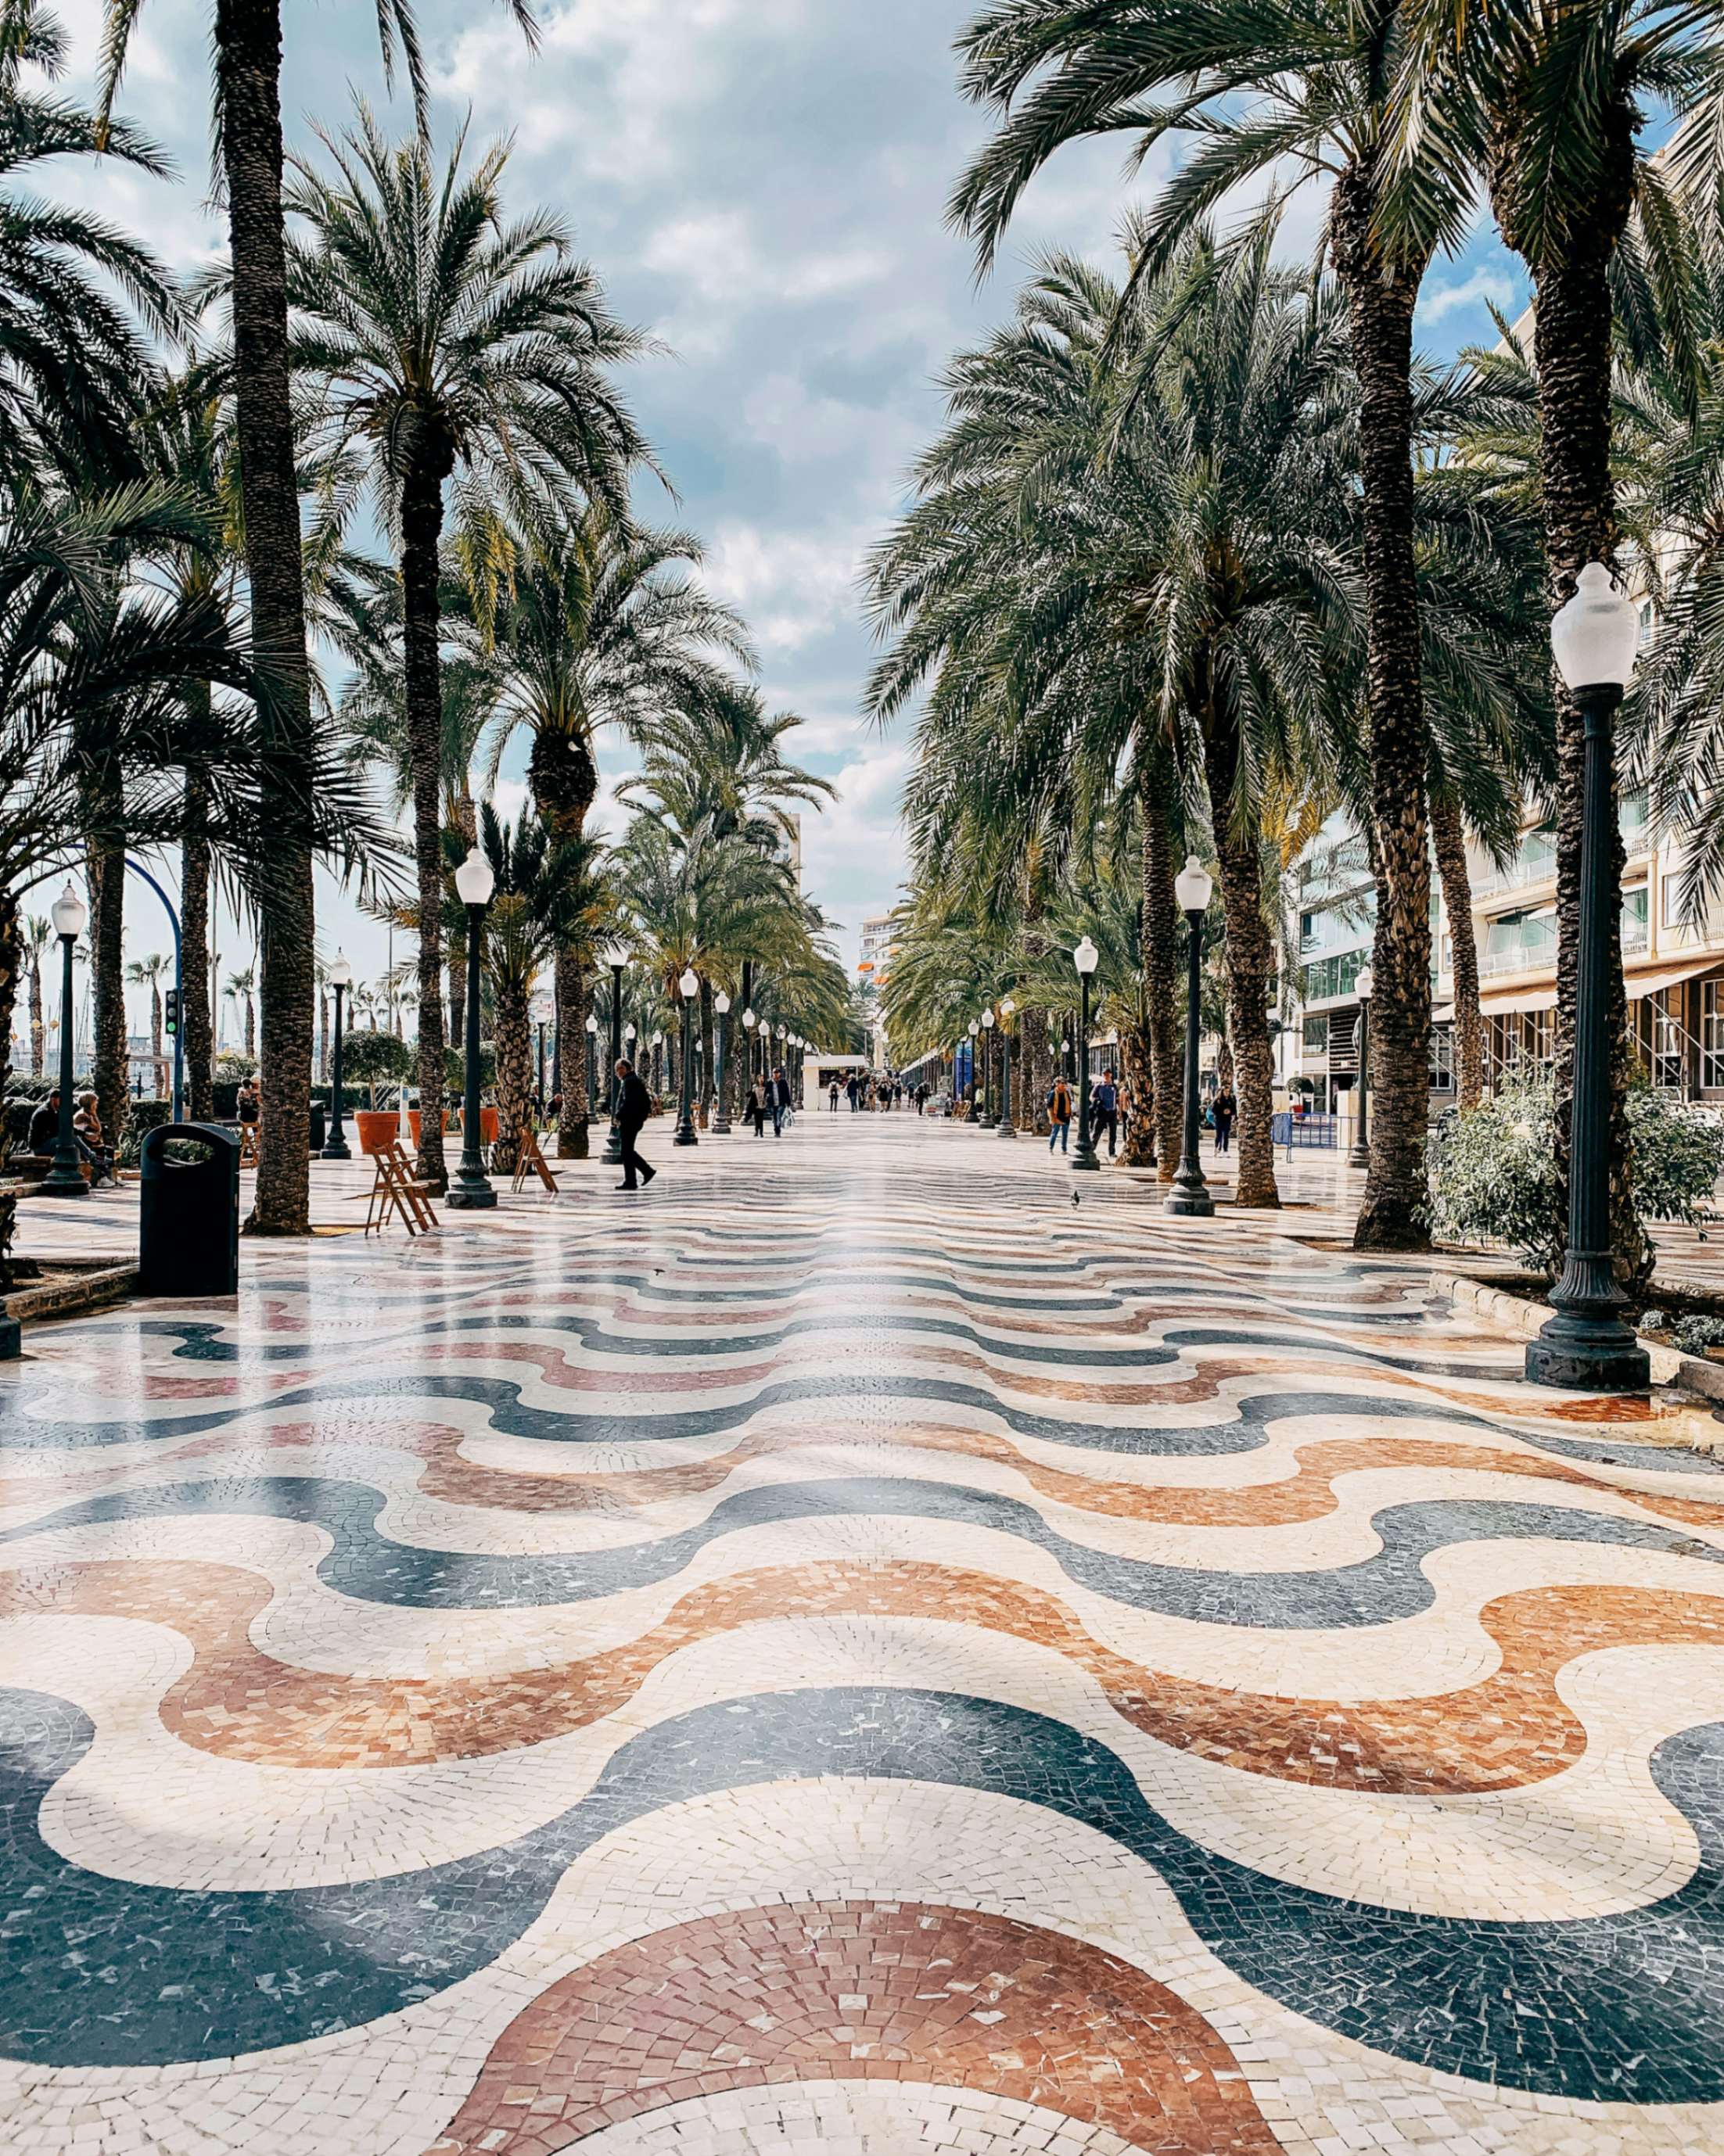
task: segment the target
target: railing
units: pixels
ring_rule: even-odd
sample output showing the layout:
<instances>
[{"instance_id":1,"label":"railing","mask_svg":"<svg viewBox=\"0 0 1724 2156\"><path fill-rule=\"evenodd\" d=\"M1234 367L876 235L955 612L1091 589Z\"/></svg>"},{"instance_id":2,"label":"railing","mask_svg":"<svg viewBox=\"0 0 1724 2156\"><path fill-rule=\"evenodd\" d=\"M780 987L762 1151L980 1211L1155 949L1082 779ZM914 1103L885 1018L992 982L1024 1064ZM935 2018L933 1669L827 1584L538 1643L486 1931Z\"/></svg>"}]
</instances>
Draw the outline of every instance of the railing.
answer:
<instances>
[{"instance_id":1,"label":"railing","mask_svg":"<svg viewBox=\"0 0 1724 2156\"><path fill-rule=\"evenodd\" d=\"M1272 1145L1285 1147L1290 1151L1295 1147L1334 1148L1336 1144L1337 1118L1330 1115L1310 1114L1299 1118L1289 1111L1281 1111L1272 1115Z\"/></svg>"}]
</instances>

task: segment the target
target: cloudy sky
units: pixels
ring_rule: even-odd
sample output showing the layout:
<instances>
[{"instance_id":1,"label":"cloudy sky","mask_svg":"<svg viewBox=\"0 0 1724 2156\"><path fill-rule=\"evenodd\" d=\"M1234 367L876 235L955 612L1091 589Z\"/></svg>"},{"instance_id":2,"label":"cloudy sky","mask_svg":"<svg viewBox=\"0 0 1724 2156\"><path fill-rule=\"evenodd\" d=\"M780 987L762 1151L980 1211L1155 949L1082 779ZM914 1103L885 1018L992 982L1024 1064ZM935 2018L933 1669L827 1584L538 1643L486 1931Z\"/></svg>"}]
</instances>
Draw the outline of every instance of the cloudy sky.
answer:
<instances>
[{"instance_id":1,"label":"cloudy sky","mask_svg":"<svg viewBox=\"0 0 1724 2156\"><path fill-rule=\"evenodd\" d=\"M861 919L893 901L903 869L896 808L908 751L904 732L883 737L858 721L859 690L872 653L857 593L859 562L894 512L908 462L940 417L936 378L948 357L1003 311L1024 260L1050 244L1104 253L1124 198L1120 143L1067 152L1031 192L1001 268L978 290L966 248L944 227L944 199L982 127L956 94L950 44L973 0L540 0L543 44L533 54L496 0L419 0L441 142L471 114L473 141L513 136L507 187L512 205L550 204L564 216L625 316L654 330L672 352L636 369L630 392L681 498L642 511L675 515L705 536L708 583L753 623L771 701L802 715L802 757L838 785L839 800L805 830L808 887L841 925L841 950L852 960ZM221 243L207 211L208 0L148 0L121 102L177 158L178 184L146 181L111 167L60 170L59 191L102 204L177 264L194 264ZM311 120L338 127L356 93L385 102L371 0L285 0L288 141L304 146ZM1420 326L1428 345L1444 351L1490 335L1487 301L1515 306L1523 289L1515 264L1484 239L1429 280ZM381 968L382 936L332 896L327 942L342 937L364 973ZM92 69L100 0L60 0L84 82ZM1315 203L1304 206L1292 241L1308 256ZM133 942L152 945L141 898ZM611 745L606 773L620 776L626 758ZM248 957L244 933L228 928L225 943Z\"/></svg>"}]
</instances>

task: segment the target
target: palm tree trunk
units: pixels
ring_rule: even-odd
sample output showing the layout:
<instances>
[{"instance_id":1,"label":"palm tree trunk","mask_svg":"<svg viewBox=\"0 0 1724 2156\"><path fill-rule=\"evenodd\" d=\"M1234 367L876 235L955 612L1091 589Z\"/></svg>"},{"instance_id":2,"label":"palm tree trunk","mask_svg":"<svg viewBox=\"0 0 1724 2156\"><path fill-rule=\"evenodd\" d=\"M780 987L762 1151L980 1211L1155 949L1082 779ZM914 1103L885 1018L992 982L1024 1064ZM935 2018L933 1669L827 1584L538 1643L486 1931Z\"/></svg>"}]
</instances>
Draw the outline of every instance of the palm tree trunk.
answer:
<instances>
[{"instance_id":1,"label":"palm tree trunk","mask_svg":"<svg viewBox=\"0 0 1724 2156\"><path fill-rule=\"evenodd\" d=\"M45 1034L43 984L43 948L38 945L32 952L29 981L29 1005L32 1075L39 1080L44 1074ZM16 921L16 906L12 912Z\"/></svg>"},{"instance_id":2,"label":"palm tree trunk","mask_svg":"<svg viewBox=\"0 0 1724 2156\"><path fill-rule=\"evenodd\" d=\"M400 508L405 711L414 793L414 831L417 886L419 1015L418 1063L420 1118L415 1174L437 1193L447 1188L442 1129L445 1048L442 993L443 829L442 706L439 651L440 611L439 557L445 480L454 465L454 446L443 434L422 430L404 480Z\"/></svg>"},{"instance_id":3,"label":"palm tree trunk","mask_svg":"<svg viewBox=\"0 0 1724 2156\"><path fill-rule=\"evenodd\" d=\"M1021 1078L1015 1090L1016 1122L1021 1131L1046 1137L1049 1129L1044 1101L1052 1081L1052 1066L1046 1014L1039 1009L1026 1009L1019 1019Z\"/></svg>"},{"instance_id":4,"label":"palm tree trunk","mask_svg":"<svg viewBox=\"0 0 1724 2156\"><path fill-rule=\"evenodd\" d=\"M152 1052L154 1065L158 1098L167 1097L169 1091L169 1082L163 1050L163 1013L159 979L152 978L150 984L151 1003Z\"/></svg>"},{"instance_id":5,"label":"palm tree trunk","mask_svg":"<svg viewBox=\"0 0 1724 2156\"><path fill-rule=\"evenodd\" d=\"M1178 1050L1179 916L1175 886L1173 770L1168 752L1160 745L1140 748L1139 786L1142 822L1142 945L1158 1180L1170 1184L1176 1176L1182 1140L1182 1078Z\"/></svg>"},{"instance_id":6,"label":"palm tree trunk","mask_svg":"<svg viewBox=\"0 0 1724 2156\"><path fill-rule=\"evenodd\" d=\"M598 789L598 771L585 737L542 728L535 731L528 760L528 783L537 809L553 841L572 841L580 836ZM589 1155L584 1071L579 1086L569 1086L570 1059L565 1054L564 1105L558 1131L557 1155L564 1158L585 1158ZM557 952L554 965L559 1027L578 1010L578 1025L584 1026L584 990L580 962L576 952L566 947ZM564 1040L578 1038L578 1033L564 1033Z\"/></svg>"},{"instance_id":7,"label":"palm tree trunk","mask_svg":"<svg viewBox=\"0 0 1724 2156\"><path fill-rule=\"evenodd\" d=\"M585 1019L589 997L584 958L576 949L566 947L555 953L553 966L562 1103L558 1129L558 1156L571 1159L589 1158L589 1102L587 1087Z\"/></svg>"},{"instance_id":8,"label":"palm tree trunk","mask_svg":"<svg viewBox=\"0 0 1724 2156\"><path fill-rule=\"evenodd\" d=\"M1237 1074L1236 1093L1239 1103L1235 1201L1243 1207L1279 1207L1273 1149L1273 1052L1265 1023L1274 969L1274 947L1263 911L1259 849L1253 820L1242 831L1233 813L1239 758L1237 737L1229 723L1212 721L1205 730L1205 767L1216 838L1225 930L1228 1025Z\"/></svg>"},{"instance_id":9,"label":"palm tree trunk","mask_svg":"<svg viewBox=\"0 0 1724 2156\"><path fill-rule=\"evenodd\" d=\"M533 1086L532 1038L527 997L513 987L498 989L494 1023L499 1137L492 1155L493 1173L512 1174L517 1162L522 1134L529 1127Z\"/></svg>"},{"instance_id":10,"label":"palm tree trunk","mask_svg":"<svg viewBox=\"0 0 1724 2156\"><path fill-rule=\"evenodd\" d=\"M1465 1109L1476 1106L1482 1097L1484 1084L1484 1023L1480 999L1480 978L1464 826L1459 807L1449 796L1433 793L1431 798L1432 829L1453 954L1454 1062L1459 1106Z\"/></svg>"},{"instance_id":11,"label":"palm tree trunk","mask_svg":"<svg viewBox=\"0 0 1724 2156\"><path fill-rule=\"evenodd\" d=\"M22 969L22 940L18 900L11 889L0 889L0 997L4 998L3 1007L10 1012L16 1002ZM16 1198L0 1194L0 1291L11 1286L10 1257L16 1214ZM9 1056L0 1060L0 1163L9 1151L7 1100L11 1065ZM33 953L32 1010L39 1011L40 951Z\"/></svg>"},{"instance_id":12,"label":"palm tree trunk","mask_svg":"<svg viewBox=\"0 0 1724 2156\"><path fill-rule=\"evenodd\" d=\"M1140 1000L1135 1017L1120 1029L1120 1050L1124 1075L1131 1097L1132 1112L1121 1154L1124 1164L1144 1168L1156 1166L1155 1123L1155 1096L1150 1040L1146 1005Z\"/></svg>"},{"instance_id":13,"label":"palm tree trunk","mask_svg":"<svg viewBox=\"0 0 1724 2156\"><path fill-rule=\"evenodd\" d=\"M712 983L703 974L700 977L699 996L699 1024L702 1060L700 1072L698 1122L702 1130L709 1127L713 1090L713 1009Z\"/></svg>"},{"instance_id":14,"label":"palm tree trunk","mask_svg":"<svg viewBox=\"0 0 1724 2156\"><path fill-rule=\"evenodd\" d=\"M124 993L124 842L105 839L90 845L88 863L94 1045L93 1082L104 1132L111 1146L118 1146L127 1111L127 1040Z\"/></svg>"},{"instance_id":15,"label":"palm tree trunk","mask_svg":"<svg viewBox=\"0 0 1724 2156\"><path fill-rule=\"evenodd\" d=\"M1372 1112L1369 1166L1353 1243L1362 1250L1412 1250L1428 1245L1427 1142L1430 1015L1429 844L1426 800L1428 747L1423 711L1413 518L1412 363L1413 320L1423 267L1386 264L1373 239L1377 192L1367 168L1352 164L1336 183L1330 209L1335 259L1348 298L1351 348L1359 384L1368 726L1377 913L1373 945L1370 1038Z\"/></svg>"},{"instance_id":16,"label":"palm tree trunk","mask_svg":"<svg viewBox=\"0 0 1724 2156\"><path fill-rule=\"evenodd\" d=\"M315 952L315 906L311 835L311 720L304 613L300 523L289 375L281 192L283 155L280 105L280 0L215 0L215 45L234 285L232 306L238 439L255 652L270 673L263 701L262 808L273 839L261 937L264 1055L260 1157L249 1233L303 1235L309 1229L309 1109Z\"/></svg>"},{"instance_id":17,"label":"palm tree trunk","mask_svg":"<svg viewBox=\"0 0 1724 2156\"><path fill-rule=\"evenodd\" d=\"M208 947L210 849L207 835L208 793L203 780L188 772L185 787L181 860L181 1032L188 1096L187 1112L192 1121L208 1121L214 1113L212 1070L214 1047L211 998L211 956ZM207 685L189 693L201 697L206 720L209 693Z\"/></svg>"}]
</instances>

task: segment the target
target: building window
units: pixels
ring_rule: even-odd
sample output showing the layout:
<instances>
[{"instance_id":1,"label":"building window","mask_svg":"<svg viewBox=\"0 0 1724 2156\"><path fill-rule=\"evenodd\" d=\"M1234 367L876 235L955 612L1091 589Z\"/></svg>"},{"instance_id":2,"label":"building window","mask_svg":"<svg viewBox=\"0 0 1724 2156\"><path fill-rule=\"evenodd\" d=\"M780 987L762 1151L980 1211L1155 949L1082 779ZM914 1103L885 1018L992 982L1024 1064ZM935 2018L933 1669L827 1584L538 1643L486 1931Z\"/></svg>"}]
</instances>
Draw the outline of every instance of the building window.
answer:
<instances>
[{"instance_id":1,"label":"building window","mask_svg":"<svg viewBox=\"0 0 1724 2156\"><path fill-rule=\"evenodd\" d=\"M1685 933L1691 927L1682 908L1680 875L1675 872L1664 875L1660 880L1660 919L1661 929Z\"/></svg>"},{"instance_id":2,"label":"building window","mask_svg":"<svg viewBox=\"0 0 1724 2156\"><path fill-rule=\"evenodd\" d=\"M1621 908L1621 942L1624 952L1644 952L1648 947L1649 892L1645 885L1623 891Z\"/></svg>"},{"instance_id":3,"label":"building window","mask_svg":"<svg viewBox=\"0 0 1724 2156\"><path fill-rule=\"evenodd\" d=\"M1429 1084L1432 1091L1451 1091L1454 1086L1454 1029L1449 1024L1432 1026L1430 1037Z\"/></svg>"},{"instance_id":4,"label":"building window","mask_svg":"<svg viewBox=\"0 0 1724 2156\"><path fill-rule=\"evenodd\" d=\"M1539 910L1523 909L1500 916L1489 923L1484 956L1484 970L1498 973L1531 969L1554 961L1557 925L1554 908Z\"/></svg>"},{"instance_id":5,"label":"building window","mask_svg":"<svg viewBox=\"0 0 1724 2156\"><path fill-rule=\"evenodd\" d=\"M1304 1000L1321 1001L1350 993L1370 955L1368 950L1358 949L1315 962L1305 968Z\"/></svg>"},{"instance_id":6,"label":"building window","mask_svg":"<svg viewBox=\"0 0 1724 2156\"><path fill-rule=\"evenodd\" d=\"M1683 1030L1680 1017L1682 992L1680 986L1662 991L1653 1000L1653 1083L1656 1089L1680 1093L1684 1078Z\"/></svg>"},{"instance_id":7,"label":"building window","mask_svg":"<svg viewBox=\"0 0 1724 2156\"><path fill-rule=\"evenodd\" d=\"M1329 1044L1330 1021L1327 1015L1306 1016L1303 1022L1302 1042L1305 1052L1312 1055L1326 1054Z\"/></svg>"},{"instance_id":8,"label":"building window","mask_svg":"<svg viewBox=\"0 0 1724 2156\"><path fill-rule=\"evenodd\" d=\"M1645 787L1640 786L1626 792L1621 798L1619 808L1619 827L1625 838L1637 839L1645 831L1649 819L1648 794ZM1640 850L1636 844L1630 844L1629 850L1633 851Z\"/></svg>"},{"instance_id":9,"label":"building window","mask_svg":"<svg viewBox=\"0 0 1724 2156\"><path fill-rule=\"evenodd\" d=\"M1704 1089L1724 1091L1724 980L1714 979L1703 983L1701 1019L1701 1082Z\"/></svg>"}]
</instances>

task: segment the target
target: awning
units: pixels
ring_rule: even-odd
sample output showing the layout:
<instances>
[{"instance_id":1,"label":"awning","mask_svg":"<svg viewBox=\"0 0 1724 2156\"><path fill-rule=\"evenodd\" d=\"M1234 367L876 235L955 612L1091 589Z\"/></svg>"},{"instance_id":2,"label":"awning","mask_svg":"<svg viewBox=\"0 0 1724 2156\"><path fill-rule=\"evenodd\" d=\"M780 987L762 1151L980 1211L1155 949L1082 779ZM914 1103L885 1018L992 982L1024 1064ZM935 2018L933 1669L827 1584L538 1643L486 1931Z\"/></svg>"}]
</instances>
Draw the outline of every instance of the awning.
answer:
<instances>
[{"instance_id":1,"label":"awning","mask_svg":"<svg viewBox=\"0 0 1724 2156\"><path fill-rule=\"evenodd\" d=\"M1451 1021L1454 1014L1454 1005L1451 1002L1436 1005L1429 1014L1432 1024L1444 1024Z\"/></svg>"},{"instance_id":2,"label":"awning","mask_svg":"<svg viewBox=\"0 0 1724 2156\"><path fill-rule=\"evenodd\" d=\"M1540 988L1509 988L1480 993L1480 1009L1486 1016L1535 1012L1554 1009L1557 1001L1557 991L1554 984Z\"/></svg>"},{"instance_id":3,"label":"awning","mask_svg":"<svg viewBox=\"0 0 1724 2156\"><path fill-rule=\"evenodd\" d=\"M1663 966L1653 972L1630 975L1625 983L1629 1000L1643 1000L1698 976L1716 970L1723 962L1715 954L1710 957L1694 957L1678 964Z\"/></svg>"}]
</instances>

